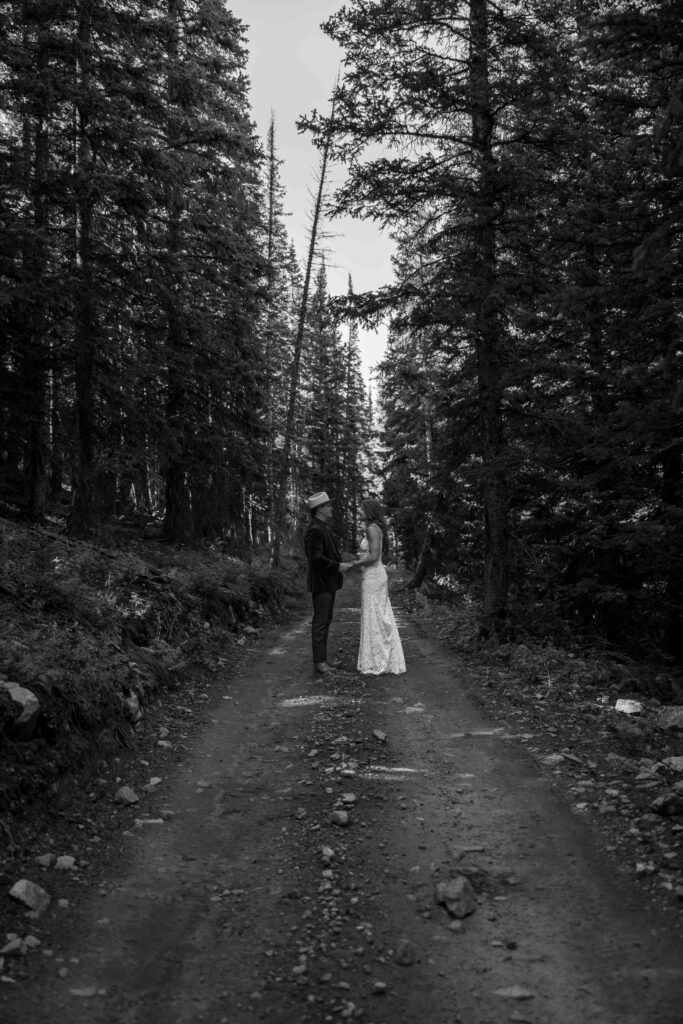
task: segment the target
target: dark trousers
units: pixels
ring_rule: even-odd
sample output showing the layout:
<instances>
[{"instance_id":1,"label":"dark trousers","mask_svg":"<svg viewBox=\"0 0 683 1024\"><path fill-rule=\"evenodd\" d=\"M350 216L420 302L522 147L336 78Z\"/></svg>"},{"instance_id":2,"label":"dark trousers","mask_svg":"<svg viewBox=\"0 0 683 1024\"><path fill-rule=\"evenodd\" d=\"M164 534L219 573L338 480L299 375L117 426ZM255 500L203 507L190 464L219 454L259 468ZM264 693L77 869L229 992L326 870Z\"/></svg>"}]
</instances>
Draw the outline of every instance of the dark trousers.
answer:
<instances>
[{"instance_id":1,"label":"dark trousers","mask_svg":"<svg viewBox=\"0 0 683 1024\"><path fill-rule=\"evenodd\" d=\"M313 604L312 637L313 663L318 664L327 661L327 642L329 630L333 615L336 592L314 592L312 596Z\"/></svg>"}]
</instances>

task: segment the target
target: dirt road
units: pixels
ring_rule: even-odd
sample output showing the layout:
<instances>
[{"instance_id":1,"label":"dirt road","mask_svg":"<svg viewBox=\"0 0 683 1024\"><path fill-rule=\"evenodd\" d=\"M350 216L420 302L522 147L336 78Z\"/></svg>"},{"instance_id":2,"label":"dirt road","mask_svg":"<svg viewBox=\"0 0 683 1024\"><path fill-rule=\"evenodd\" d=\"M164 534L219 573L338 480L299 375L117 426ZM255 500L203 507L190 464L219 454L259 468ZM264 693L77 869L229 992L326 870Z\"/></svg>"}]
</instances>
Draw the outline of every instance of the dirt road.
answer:
<instances>
[{"instance_id":1,"label":"dirt road","mask_svg":"<svg viewBox=\"0 0 683 1024\"><path fill-rule=\"evenodd\" d=\"M2 986L0 1016L6 1024L253 1024L308 1024L357 1019L370 1024L496 1024L507 1021L541 1024L678 1024L683 1018L683 944L671 921L649 907L628 878L616 877L598 850L588 825L574 817L525 746L529 738L483 719L466 695L457 661L404 616L398 617L409 670L405 676L363 680L353 672L359 615L358 583L351 580L342 593L332 633L343 665L332 681L312 676L307 617L255 644L239 679L217 679L201 700L202 725L188 741L171 731L172 752L151 744L143 771L163 779L138 804L119 812L125 834L108 875L82 891L67 910L48 909L54 949L22 984ZM451 911L436 901L450 881ZM171 699L182 710L182 693Z\"/></svg>"}]
</instances>

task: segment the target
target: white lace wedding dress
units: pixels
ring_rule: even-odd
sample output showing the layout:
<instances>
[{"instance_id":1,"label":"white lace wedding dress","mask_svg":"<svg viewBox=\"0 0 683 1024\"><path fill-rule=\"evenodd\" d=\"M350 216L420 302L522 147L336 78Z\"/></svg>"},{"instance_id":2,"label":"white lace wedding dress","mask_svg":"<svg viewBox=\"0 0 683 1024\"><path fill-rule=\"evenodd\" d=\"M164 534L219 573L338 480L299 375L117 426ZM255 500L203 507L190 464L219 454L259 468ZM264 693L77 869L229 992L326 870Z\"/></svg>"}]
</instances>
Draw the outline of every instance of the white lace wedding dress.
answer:
<instances>
[{"instance_id":1,"label":"white lace wedding dress","mask_svg":"<svg viewBox=\"0 0 683 1024\"><path fill-rule=\"evenodd\" d=\"M396 674L405 673L406 667L402 647L388 593L388 577L380 556L378 562L362 567L360 644L357 667L359 673L376 675L383 673ZM364 554L369 547L365 538L361 544L361 550Z\"/></svg>"}]
</instances>

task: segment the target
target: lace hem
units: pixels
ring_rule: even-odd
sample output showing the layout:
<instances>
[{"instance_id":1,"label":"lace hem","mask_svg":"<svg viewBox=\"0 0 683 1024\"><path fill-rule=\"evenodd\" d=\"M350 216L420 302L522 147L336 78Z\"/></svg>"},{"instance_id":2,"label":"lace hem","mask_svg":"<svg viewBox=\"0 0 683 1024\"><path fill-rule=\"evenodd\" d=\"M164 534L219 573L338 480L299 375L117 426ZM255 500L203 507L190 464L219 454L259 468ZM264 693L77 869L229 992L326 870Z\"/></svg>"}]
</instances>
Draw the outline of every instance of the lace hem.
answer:
<instances>
[{"instance_id":1,"label":"lace hem","mask_svg":"<svg viewBox=\"0 0 683 1024\"><path fill-rule=\"evenodd\" d=\"M386 571L381 563L375 563L363 570L361 598L361 633L357 669L363 674L403 674L406 670L402 647L388 593L388 583Z\"/></svg>"}]
</instances>

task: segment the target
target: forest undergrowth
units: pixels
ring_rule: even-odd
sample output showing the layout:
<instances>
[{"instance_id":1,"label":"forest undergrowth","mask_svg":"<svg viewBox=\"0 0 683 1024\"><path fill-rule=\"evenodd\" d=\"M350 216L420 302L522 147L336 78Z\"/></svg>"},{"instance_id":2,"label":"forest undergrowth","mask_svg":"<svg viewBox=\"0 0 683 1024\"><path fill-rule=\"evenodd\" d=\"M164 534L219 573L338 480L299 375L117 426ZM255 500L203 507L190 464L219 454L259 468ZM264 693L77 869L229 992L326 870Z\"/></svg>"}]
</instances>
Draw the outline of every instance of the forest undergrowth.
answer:
<instances>
[{"instance_id":1,"label":"forest undergrowth","mask_svg":"<svg viewBox=\"0 0 683 1024\"><path fill-rule=\"evenodd\" d=\"M67 539L59 530L35 529L0 518L0 682L9 681L31 691L39 700L41 713L29 738L15 730L18 706L0 686L0 820L21 816L36 802L55 798L62 775L93 772L98 762L132 744L135 731L146 705L209 671L230 666L242 647L266 623L281 615L288 602L300 596L302 572L285 561L280 569L271 570L266 555L244 559L227 554L220 545L186 548L168 545L153 539L95 544Z\"/></svg>"},{"instance_id":2,"label":"forest undergrowth","mask_svg":"<svg viewBox=\"0 0 683 1024\"><path fill-rule=\"evenodd\" d=\"M536 637L525 636L524 642L498 644L494 639L482 643L478 638L478 608L463 594L449 602L430 600L418 592L409 607L427 632L443 641L454 652L463 668L462 677L470 698L500 732L521 744L551 778L553 785L578 816L589 821L616 870L649 891L654 901L676 914L683 928L683 672L631 660L617 650L577 640L573 649Z\"/></svg>"}]
</instances>

